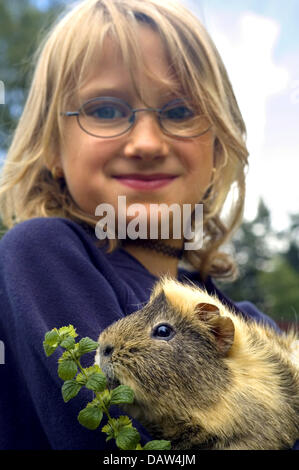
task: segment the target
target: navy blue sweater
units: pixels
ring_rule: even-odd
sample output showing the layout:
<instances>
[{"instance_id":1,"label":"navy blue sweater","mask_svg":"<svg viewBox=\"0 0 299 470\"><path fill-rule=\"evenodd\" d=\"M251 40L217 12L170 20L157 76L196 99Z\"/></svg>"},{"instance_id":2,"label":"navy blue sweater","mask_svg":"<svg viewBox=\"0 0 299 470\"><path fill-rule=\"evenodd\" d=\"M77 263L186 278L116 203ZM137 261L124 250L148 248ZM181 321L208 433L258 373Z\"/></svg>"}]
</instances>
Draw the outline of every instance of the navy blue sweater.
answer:
<instances>
[{"instance_id":1,"label":"navy blue sweater","mask_svg":"<svg viewBox=\"0 0 299 470\"><path fill-rule=\"evenodd\" d=\"M62 382L57 375L57 361L61 353L57 351L49 359L45 356L42 344L46 331L73 323L80 337L88 336L95 340L103 329L116 320L135 311L148 301L153 285L158 279L147 271L145 267L122 248L108 255L104 249L97 246L94 232L64 218L36 218L19 224L5 234L0 243L0 339L4 345L5 363L0 365L0 449L116 449L113 441L105 442L106 435L98 431L87 430L78 423L77 415L92 398L92 393L82 389L76 398L64 403L61 393ZM249 302L242 302L234 305L240 314L258 321L267 321L277 328L271 319L260 312ZM180 269L178 277L179 281L189 279L201 286L200 275ZM209 278L205 285L208 291L216 294L224 301L234 306L214 285ZM140 432L143 444L151 438L139 423L133 422ZM83 366L92 365L93 357L93 353L82 357ZM117 416L116 407L111 414Z\"/></svg>"}]
</instances>

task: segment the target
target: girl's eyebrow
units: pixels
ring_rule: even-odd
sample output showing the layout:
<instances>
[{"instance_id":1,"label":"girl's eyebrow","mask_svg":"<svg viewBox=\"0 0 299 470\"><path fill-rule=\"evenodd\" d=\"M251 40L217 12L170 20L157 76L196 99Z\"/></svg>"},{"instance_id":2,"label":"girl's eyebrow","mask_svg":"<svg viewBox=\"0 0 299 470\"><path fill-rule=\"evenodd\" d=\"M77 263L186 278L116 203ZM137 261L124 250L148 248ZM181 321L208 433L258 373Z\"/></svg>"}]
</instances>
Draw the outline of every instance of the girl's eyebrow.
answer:
<instances>
[{"instance_id":1,"label":"girl's eyebrow","mask_svg":"<svg viewBox=\"0 0 299 470\"><path fill-rule=\"evenodd\" d=\"M118 86L116 87L110 87L96 88L98 87L88 89L85 91L79 92L79 97L82 101L86 101L93 98L105 96L109 96L113 97L115 96L124 99L125 101L132 98L132 99L136 96L134 92L128 88L123 88ZM173 91L169 90L161 90L160 98L164 99L168 97L170 98L176 95Z\"/></svg>"},{"instance_id":2,"label":"girl's eyebrow","mask_svg":"<svg viewBox=\"0 0 299 470\"><path fill-rule=\"evenodd\" d=\"M122 88L118 87L107 87L103 88L91 88L88 90L80 92L79 93L80 98L84 100L92 99L92 98L104 96L118 96L122 98L126 97L131 96L131 92L127 89Z\"/></svg>"}]
</instances>

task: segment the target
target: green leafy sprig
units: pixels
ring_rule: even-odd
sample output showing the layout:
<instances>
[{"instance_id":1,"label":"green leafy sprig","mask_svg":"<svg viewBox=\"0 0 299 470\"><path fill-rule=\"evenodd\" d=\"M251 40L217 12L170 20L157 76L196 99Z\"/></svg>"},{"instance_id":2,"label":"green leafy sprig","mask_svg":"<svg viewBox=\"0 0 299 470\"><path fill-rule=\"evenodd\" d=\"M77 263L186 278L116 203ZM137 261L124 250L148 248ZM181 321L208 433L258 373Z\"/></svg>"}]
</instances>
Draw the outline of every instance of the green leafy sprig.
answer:
<instances>
[{"instance_id":1,"label":"green leafy sprig","mask_svg":"<svg viewBox=\"0 0 299 470\"><path fill-rule=\"evenodd\" d=\"M78 420L81 425L91 430L97 429L101 422L104 414L106 414L108 421L106 425L102 427L102 431L107 435L106 442L114 438L116 442L117 447L122 450L169 450L171 446L169 441L161 440L154 440L147 443L142 447L140 443L140 435L136 428L133 427L131 419L127 416L121 416L118 418L111 418L109 411L110 405L131 404L134 400L134 394L131 388L125 385L121 385L111 390L107 389L107 383L106 378L99 366L95 365L87 368L83 368L79 359L85 354L96 350L99 344L88 337L83 338L78 342L74 341L78 335L73 325L70 325L59 329L55 328L45 334L43 345L45 353L48 357L52 355L59 346L65 350L58 361L58 375L64 382L62 386L62 396L64 401L67 402L78 394L83 386L94 392L95 398L83 409L78 413Z\"/></svg>"}]
</instances>

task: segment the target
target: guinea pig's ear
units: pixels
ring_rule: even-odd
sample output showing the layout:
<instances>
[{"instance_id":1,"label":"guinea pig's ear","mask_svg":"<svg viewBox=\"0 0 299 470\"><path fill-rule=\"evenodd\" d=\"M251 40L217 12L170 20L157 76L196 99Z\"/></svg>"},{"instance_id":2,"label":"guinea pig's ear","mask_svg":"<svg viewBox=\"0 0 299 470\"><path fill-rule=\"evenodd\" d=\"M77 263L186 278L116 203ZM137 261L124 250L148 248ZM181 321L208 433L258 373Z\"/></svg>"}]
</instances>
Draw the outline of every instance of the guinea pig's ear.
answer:
<instances>
[{"instance_id":1,"label":"guinea pig's ear","mask_svg":"<svg viewBox=\"0 0 299 470\"><path fill-rule=\"evenodd\" d=\"M220 312L217 306L213 304L207 303L198 303L196 307L196 312L199 318L204 321L207 321L212 318L216 316L220 316Z\"/></svg>"},{"instance_id":2,"label":"guinea pig's ear","mask_svg":"<svg viewBox=\"0 0 299 470\"><path fill-rule=\"evenodd\" d=\"M215 338L215 339L219 353L223 356L227 354L231 347L233 343L234 339L234 332L235 330L233 321L227 316L220 316L220 312L217 306L213 304L205 303L199 303L196 307L196 313L200 320L208 323L211 327L211 331Z\"/></svg>"}]
</instances>

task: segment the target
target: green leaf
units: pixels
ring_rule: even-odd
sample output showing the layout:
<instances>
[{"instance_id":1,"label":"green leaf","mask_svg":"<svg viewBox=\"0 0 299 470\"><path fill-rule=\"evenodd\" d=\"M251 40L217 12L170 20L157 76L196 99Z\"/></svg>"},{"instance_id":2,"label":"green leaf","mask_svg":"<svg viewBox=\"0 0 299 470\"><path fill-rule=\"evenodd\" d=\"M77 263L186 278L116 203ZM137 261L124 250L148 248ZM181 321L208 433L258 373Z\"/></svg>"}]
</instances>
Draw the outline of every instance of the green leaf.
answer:
<instances>
[{"instance_id":1,"label":"green leaf","mask_svg":"<svg viewBox=\"0 0 299 470\"><path fill-rule=\"evenodd\" d=\"M81 388L81 385L76 382L76 380L68 380L63 384L62 389L62 394L64 401L64 402L68 402L69 400L73 398L77 395Z\"/></svg>"},{"instance_id":2,"label":"green leaf","mask_svg":"<svg viewBox=\"0 0 299 470\"><path fill-rule=\"evenodd\" d=\"M99 344L88 337L84 337L86 338L82 338L79 342L79 346L78 353L81 355L95 350L98 348Z\"/></svg>"},{"instance_id":3,"label":"green leaf","mask_svg":"<svg viewBox=\"0 0 299 470\"><path fill-rule=\"evenodd\" d=\"M95 373L101 373L101 374L103 373L99 366L98 365L95 365L88 367L84 369L86 374L89 376L93 375Z\"/></svg>"},{"instance_id":4,"label":"green leaf","mask_svg":"<svg viewBox=\"0 0 299 470\"><path fill-rule=\"evenodd\" d=\"M111 405L114 404L119 404L126 403L130 404L133 403L134 399L134 394L133 390L129 387L125 385L120 385L111 391L111 402L110 400Z\"/></svg>"},{"instance_id":5,"label":"green leaf","mask_svg":"<svg viewBox=\"0 0 299 470\"><path fill-rule=\"evenodd\" d=\"M100 396L102 401L106 407L107 408L111 407L110 406L111 394L109 390L107 389L104 390L104 391L100 393Z\"/></svg>"},{"instance_id":6,"label":"green leaf","mask_svg":"<svg viewBox=\"0 0 299 470\"><path fill-rule=\"evenodd\" d=\"M132 427L132 423L131 419L127 416L120 416L117 418L111 418L107 424L102 428L102 432L105 432L108 436L106 440L106 442L112 438L114 437L114 431L116 435L117 436L122 428L127 427L125 428Z\"/></svg>"},{"instance_id":7,"label":"green leaf","mask_svg":"<svg viewBox=\"0 0 299 470\"><path fill-rule=\"evenodd\" d=\"M71 336L74 338L78 336L77 332L76 334L76 329L72 326L74 325L68 325L70 326L65 326L60 328L58 331L59 335L64 338L63 339L67 337L67 336Z\"/></svg>"},{"instance_id":8,"label":"green leaf","mask_svg":"<svg viewBox=\"0 0 299 470\"><path fill-rule=\"evenodd\" d=\"M67 351L64 351L61 356L58 360L59 363L64 362L66 360L73 360L73 358L71 352Z\"/></svg>"},{"instance_id":9,"label":"green leaf","mask_svg":"<svg viewBox=\"0 0 299 470\"><path fill-rule=\"evenodd\" d=\"M162 440L152 440L145 444L145 445L143 448L143 450L170 450L171 448L171 443L170 441Z\"/></svg>"},{"instance_id":10,"label":"green leaf","mask_svg":"<svg viewBox=\"0 0 299 470\"><path fill-rule=\"evenodd\" d=\"M107 381L105 375L102 373L95 373L89 377L87 382L86 385L87 388L96 392L103 392L106 387Z\"/></svg>"},{"instance_id":11,"label":"green leaf","mask_svg":"<svg viewBox=\"0 0 299 470\"><path fill-rule=\"evenodd\" d=\"M119 448L123 450L135 450L137 445L138 444L140 440L140 436L138 431L134 428L130 426L126 426L121 428L116 438L116 443Z\"/></svg>"},{"instance_id":12,"label":"green leaf","mask_svg":"<svg viewBox=\"0 0 299 470\"><path fill-rule=\"evenodd\" d=\"M114 430L110 423L108 423L100 430L103 432L107 434L106 443L114 437Z\"/></svg>"},{"instance_id":13,"label":"green leaf","mask_svg":"<svg viewBox=\"0 0 299 470\"><path fill-rule=\"evenodd\" d=\"M120 428L125 427L132 426L132 422L130 418L129 417L125 415L122 415L117 418L117 425L118 429L122 429Z\"/></svg>"},{"instance_id":14,"label":"green leaf","mask_svg":"<svg viewBox=\"0 0 299 470\"><path fill-rule=\"evenodd\" d=\"M94 365L93 366L93 371L96 373L103 373L100 367L98 367L100 366L96 364Z\"/></svg>"},{"instance_id":15,"label":"green leaf","mask_svg":"<svg viewBox=\"0 0 299 470\"><path fill-rule=\"evenodd\" d=\"M55 328L50 331L49 331L45 334L45 338L43 344L44 349L46 356L50 357L49 356L54 353L54 352L57 348L58 347L60 342L60 338L56 328Z\"/></svg>"},{"instance_id":16,"label":"green leaf","mask_svg":"<svg viewBox=\"0 0 299 470\"><path fill-rule=\"evenodd\" d=\"M88 379L83 373L79 373L76 377L76 382L81 385L85 385Z\"/></svg>"},{"instance_id":17,"label":"green leaf","mask_svg":"<svg viewBox=\"0 0 299 470\"><path fill-rule=\"evenodd\" d=\"M67 336L59 345L67 350L69 350L73 348L75 344L75 340L74 337L70 336Z\"/></svg>"},{"instance_id":18,"label":"green leaf","mask_svg":"<svg viewBox=\"0 0 299 470\"><path fill-rule=\"evenodd\" d=\"M51 356L56 350L58 346L59 345L55 346L50 346L44 342L43 341L43 345L45 353L47 357Z\"/></svg>"},{"instance_id":19,"label":"green leaf","mask_svg":"<svg viewBox=\"0 0 299 470\"><path fill-rule=\"evenodd\" d=\"M63 380L69 380L74 378L78 371L77 364L72 360L63 360L65 361L59 363L58 369L58 373L59 377Z\"/></svg>"},{"instance_id":20,"label":"green leaf","mask_svg":"<svg viewBox=\"0 0 299 470\"><path fill-rule=\"evenodd\" d=\"M92 404L88 404L83 410L81 410L78 416L78 420L81 425L91 430L93 430L97 429L101 421L103 416L103 412L100 408L99 406L96 406Z\"/></svg>"},{"instance_id":21,"label":"green leaf","mask_svg":"<svg viewBox=\"0 0 299 470\"><path fill-rule=\"evenodd\" d=\"M48 331L45 335L45 343L50 346L54 346L58 345L60 338L58 332L56 328L55 328L50 331Z\"/></svg>"},{"instance_id":22,"label":"green leaf","mask_svg":"<svg viewBox=\"0 0 299 470\"><path fill-rule=\"evenodd\" d=\"M136 450L143 450L143 449L140 443L138 443L136 447Z\"/></svg>"}]
</instances>

